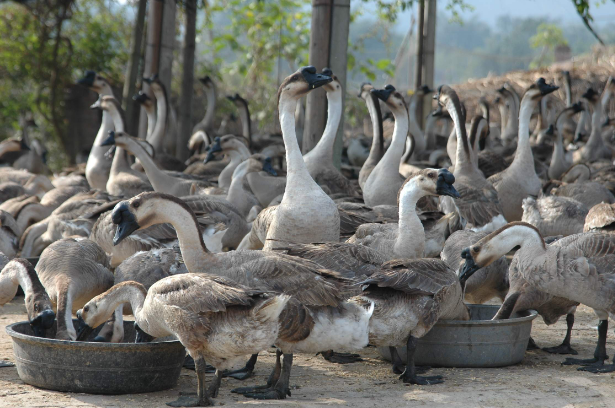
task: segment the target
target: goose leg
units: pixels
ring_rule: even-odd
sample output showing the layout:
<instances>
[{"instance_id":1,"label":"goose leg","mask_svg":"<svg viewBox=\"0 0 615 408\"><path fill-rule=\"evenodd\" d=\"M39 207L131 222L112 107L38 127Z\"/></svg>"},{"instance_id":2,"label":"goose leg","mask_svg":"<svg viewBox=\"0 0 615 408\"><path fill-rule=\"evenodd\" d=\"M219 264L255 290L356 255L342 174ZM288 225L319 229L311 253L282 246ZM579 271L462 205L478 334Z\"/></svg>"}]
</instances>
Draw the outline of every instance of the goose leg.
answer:
<instances>
[{"instance_id":1,"label":"goose leg","mask_svg":"<svg viewBox=\"0 0 615 408\"><path fill-rule=\"evenodd\" d=\"M205 370L206 364L204 359L202 356L198 356L195 360L195 369L197 376L197 380L198 384L197 389L197 397L195 398L189 395L179 395L181 396L175 401L167 403L165 404L172 407L201 407L214 405L210 399L205 386Z\"/></svg>"},{"instance_id":2,"label":"goose leg","mask_svg":"<svg viewBox=\"0 0 615 408\"><path fill-rule=\"evenodd\" d=\"M600 372L596 370L604 367L604 361L609 358L606 352L606 341L608 326L608 320L600 320L598 327L598 342L594 354L594 358L590 359L580 359L568 358L561 364L566 365L580 365L585 366L578 369L584 371Z\"/></svg>"},{"instance_id":3,"label":"goose leg","mask_svg":"<svg viewBox=\"0 0 615 408\"><path fill-rule=\"evenodd\" d=\"M397 374L401 374L404 372L405 368L403 363L395 347L390 346L389 349L391 357L392 367L392 369L393 373Z\"/></svg>"},{"instance_id":4,"label":"goose leg","mask_svg":"<svg viewBox=\"0 0 615 408\"><path fill-rule=\"evenodd\" d=\"M528 346L527 344L526 350L535 350L540 349L535 342L531 336L528 341Z\"/></svg>"},{"instance_id":5,"label":"goose leg","mask_svg":"<svg viewBox=\"0 0 615 408\"><path fill-rule=\"evenodd\" d=\"M184 361L183 368L185 368L191 370L195 370L195 360L188 354L187 353ZM206 373L215 373L216 369L212 366L210 365L206 365Z\"/></svg>"},{"instance_id":6,"label":"goose leg","mask_svg":"<svg viewBox=\"0 0 615 408\"><path fill-rule=\"evenodd\" d=\"M407 343L407 361L406 368L399 378L405 383L409 384L426 385L438 384L444 382L441 375L420 377L416 375L416 370L414 362L414 354L416 350L417 343L417 339L413 336L409 336Z\"/></svg>"},{"instance_id":7,"label":"goose leg","mask_svg":"<svg viewBox=\"0 0 615 408\"><path fill-rule=\"evenodd\" d=\"M281 360L282 352L278 349L276 352L276 362L274 368L271 373L267 381L266 385L251 387L245 387L237 388L230 391L233 393L245 394L247 393L256 392L260 390L272 388L277 382L279 380L281 369Z\"/></svg>"},{"instance_id":8,"label":"goose leg","mask_svg":"<svg viewBox=\"0 0 615 408\"><path fill-rule=\"evenodd\" d=\"M253 354L248 361L244 367L238 370L223 373L223 377L230 377L234 378L238 380L244 380L252 376L256 362L257 362L258 354Z\"/></svg>"},{"instance_id":9,"label":"goose leg","mask_svg":"<svg viewBox=\"0 0 615 408\"><path fill-rule=\"evenodd\" d=\"M569 313L566 318L567 328L566 335L561 345L553 347L543 348L543 350L549 353L558 354L572 354L577 356L578 352L572 348L570 344L572 328L574 324L574 313Z\"/></svg>"},{"instance_id":10,"label":"goose leg","mask_svg":"<svg viewBox=\"0 0 615 408\"><path fill-rule=\"evenodd\" d=\"M275 385L272 388L260 390L252 393L245 393L244 396L251 398L263 400L271 400L284 399L291 394L289 387L290 374L293 360L293 354L283 354L283 364L279 379Z\"/></svg>"},{"instance_id":11,"label":"goose leg","mask_svg":"<svg viewBox=\"0 0 615 408\"><path fill-rule=\"evenodd\" d=\"M208 390L208 396L211 398L217 398L223 375L220 371L221 370L216 370L214 378L214 380L210 386Z\"/></svg>"},{"instance_id":12,"label":"goose leg","mask_svg":"<svg viewBox=\"0 0 615 408\"><path fill-rule=\"evenodd\" d=\"M338 353L331 350L329 350L321 353L326 360L333 363L342 364L347 364L352 363L359 362L363 361L359 354L345 353Z\"/></svg>"}]
</instances>

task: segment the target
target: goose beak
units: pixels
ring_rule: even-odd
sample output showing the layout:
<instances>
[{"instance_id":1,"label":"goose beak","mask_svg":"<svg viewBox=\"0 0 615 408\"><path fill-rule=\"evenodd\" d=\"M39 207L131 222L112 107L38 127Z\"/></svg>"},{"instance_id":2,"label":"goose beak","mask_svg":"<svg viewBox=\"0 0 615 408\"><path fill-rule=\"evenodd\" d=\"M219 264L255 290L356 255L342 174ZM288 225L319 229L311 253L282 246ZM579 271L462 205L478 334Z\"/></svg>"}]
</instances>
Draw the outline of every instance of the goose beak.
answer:
<instances>
[{"instance_id":1,"label":"goose beak","mask_svg":"<svg viewBox=\"0 0 615 408\"><path fill-rule=\"evenodd\" d=\"M86 322L82 319L80 311L77 313L78 321L77 336L76 340L79 341L87 341L87 339L94 329L85 323Z\"/></svg>"},{"instance_id":2,"label":"goose beak","mask_svg":"<svg viewBox=\"0 0 615 408\"><path fill-rule=\"evenodd\" d=\"M277 176L277 172L275 170L272 166L271 162L271 158L267 157L263 165L263 171L264 171L274 176Z\"/></svg>"},{"instance_id":3,"label":"goose beak","mask_svg":"<svg viewBox=\"0 0 615 408\"><path fill-rule=\"evenodd\" d=\"M215 157L215 153L223 151L222 150L221 145L221 141L219 137L215 137L215 143L209 147L208 152L208 156L207 154L205 161L204 159L204 164L205 164L211 161Z\"/></svg>"},{"instance_id":4,"label":"goose beak","mask_svg":"<svg viewBox=\"0 0 615 408\"><path fill-rule=\"evenodd\" d=\"M55 313L51 310L47 309L42 312L34 319L29 323L36 337L45 337L46 330L51 328L55 320Z\"/></svg>"},{"instance_id":5,"label":"goose beak","mask_svg":"<svg viewBox=\"0 0 615 408\"><path fill-rule=\"evenodd\" d=\"M454 175L445 169L440 169L438 172L438 177L436 185L436 194L450 196L454 198L460 198L460 195L453 185L455 181Z\"/></svg>"},{"instance_id":6,"label":"goose beak","mask_svg":"<svg viewBox=\"0 0 615 408\"><path fill-rule=\"evenodd\" d=\"M480 268L475 262L470 252L469 248L462 249L462 257L466 260L462 268L461 274L460 274L459 278L461 285L465 285L466 281Z\"/></svg>"},{"instance_id":7,"label":"goose beak","mask_svg":"<svg viewBox=\"0 0 615 408\"><path fill-rule=\"evenodd\" d=\"M145 103L150 97L146 94L142 92L139 92L139 93L133 96L133 100L141 104Z\"/></svg>"},{"instance_id":8,"label":"goose beak","mask_svg":"<svg viewBox=\"0 0 615 408\"><path fill-rule=\"evenodd\" d=\"M595 96L596 93L597 92L592 89L594 88L589 88L586 92L581 95L581 97L585 99L590 100Z\"/></svg>"},{"instance_id":9,"label":"goose beak","mask_svg":"<svg viewBox=\"0 0 615 408\"><path fill-rule=\"evenodd\" d=\"M155 338L152 336L146 333L140 328L136 322L134 323L134 327L136 334L135 339L135 343L147 343L152 342Z\"/></svg>"},{"instance_id":10,"label":"goose beak","mask_svg":"<svg viewBox=\"0 0 615 408\"><path fill-rule=\"evenodd\" d=\"M86 71L85 76L77 81L77 84L83 85L89 87L93 85L96 75L97 74L93 71Z\"/></svg>"},{"instance_id":11,"label":"goose beak","mask_svg":"<svg viewBox=\"0 0 615 408\"><path fill-rule=\"evenodd\" d=\"M115 132L113 131L109 131L109 135L107 139L104 140L101 144L101 146L108 146L115 145Z\"/></svg>"},{"instance_id":12,"label":"goose beak","mask_svg":"<svg viewBox=\"0 0 615 408\"><path fill-rule=\"evenodd\" d=\"M133 213L129 210L129 205L127 201L124 201L117 204L112 212L112 222L117 225L116 233L113 239L113 246L117 245L127 237L140 228Z\"/></svg>"},{"instance_id":13,"label":"goose beak","mask_svg":"<svg viewBox=\"0 0 615 408\"><path fill-rule=\"evenodd\" d=\"M371 93L375 94L379 99L385 102L387 101L389 97L395 90L394 86L390 85L388 85L383 89L371 89Z\"/></svg>"},{"instance_id":14,"label":"goose beak","mask_svg":"<svg viewBox=\"0 0 615 408\"><path fill-rule=\"evenodd\" d=\"M547 84L544 78L539 78L537 82L535 83L539 86L538 87L541 92L542 96L544 96L553 92L559 88L558 86Z\"/></svg>"},{"instance_id":15,"label":"goose beak","mask_svg":"<svg viewBox=\"0 0 615 408\"><path fill-rule=\"evenodd\" d=\"M329 76L317 73L315 67L310 66L300 68L301 73L305 80L308 84L310 90L315 89L324 85L328 83L332 82L332 78Z\"/></svg>"}]
</instances>

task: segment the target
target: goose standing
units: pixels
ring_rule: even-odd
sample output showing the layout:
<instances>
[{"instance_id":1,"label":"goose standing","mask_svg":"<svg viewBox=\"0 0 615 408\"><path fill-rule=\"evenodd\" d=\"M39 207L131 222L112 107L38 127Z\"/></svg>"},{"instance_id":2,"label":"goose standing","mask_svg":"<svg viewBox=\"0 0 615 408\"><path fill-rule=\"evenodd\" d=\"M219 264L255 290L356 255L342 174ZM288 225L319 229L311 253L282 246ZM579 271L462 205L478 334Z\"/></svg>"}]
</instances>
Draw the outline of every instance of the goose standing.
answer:
<instances>
[{"instance_id":1,"label":"goose standing","mask_svg":"<svg viewBox=\"0 0 615 408\"><path fill-rule=\"evenodd\" d=\"M476 166L472 156L472 150L467 135L465 125L462 120L461 105L458 97L455 91L446 85L441 85L435 97L440 105L445 105L455 124L455 131L459 138L455 154L455 168L453 174L455 178L455 186L461 197L454 201L445 197L441 198L440 205L444 213L457 212L466 222L465 228L480 231L493 231L506 223L498 197L497 192Z\"/></svg>"},{"instance_id":2,"label":"goose standing","mask_svg":"<svg viewBox=\"0 0 615 408\"><path fill-rule=\"evenodd\" d=\"M372 207L378 205L396 205L396 201L397 193L404 180L399 173L399 167L408 133L408 110L401 94L392 85L388 85L383 89L371 89L371 93L375 94L378 98L384 101L395 116L395 121L393 137L391 144L381 159L372 171L366 181L363 189L363 193L365 204Z\"/></svg>"},{"instance_id":3,"label":"goose standing","mask_svg":"<svg viewBox=\"0 0 615 408\"><path fill-rule=\"evenodd\" d=\"M522 205L522 200L528 196L537 196L541 188L541 182L535 172L534 161L529 139L529 123L533 110L544 96L558 89L557 86L546 84L545 79L541 78L528 88L523 97L521 104L521 109L519 117L519 127L516 153L512 164L502 172L491 176L488 180L496 188L502 207L504 216L509 222L520 220L523 214Z\"/></svg>"},{"instance_id":4,"label":"goose standing","mask_svg":"<svg viewBox=\"0 0 615 408\"><path fill-rule=\"evenodd\" d=\"M20 258L16 258L10 261L6 257L2 257L3 266L0 272L0 305L4 305L15 297L19 285L25 293L25 305L30 325L35 336L40 337L45 337L46 331L52 327L55 319L52 303L35 270L31 263L25 259ZM0 367L4 366L2 362L0 362Z\"/></svg>"},{"instance_id":5,"label":"goose standing","mask_svg":"<svg viewBox=\"0 0 615 408\"><path fill-rule=\"evenodd\" d=\"M330 69L324 67L322 74L332 78L332 82L322 85L326 92L328 104L328 110L326 126L320 139L315 147L303 156L306 168L315 182L328 188L331 194L344 194L351 197L356 195L356 191L347 178L343 176L333 163L334 147L338 132L338 128L342 114L343 108L342 100L343 94L343 90L340 82Z\"/></svg>"},{"instance_id":6,"label":"goose standing","mask_svg":"<svg viewBox=\"0 0 615 408\"><path fill-rule=\"evenodd\" d=\"M581 303L593 308L600 321L598 327L598 343L593 359L586 360L568 359L563 364L577 364L586 365L578 369L593 372L615 372L615 364L604 365L604 361L608 358L606 354L606 340L609 313L615 312L615 291L613 267L615 263L615 235L600 233L586 233L574 235L567 238L566 245L546 245L537 229L527 223L513 222L484 238L472 246L463 250L463 256L466 260L460 280L464 281L480 268L488 265L493 260L506 253L516 246L521 246L515 255L521 277L539 290L571 301Z\"/></svg>"},{"instance_id":7,"label":"goose standing","mask_svg":"<svg viewBox=\"0 0 615 408\"><path fill-rule=\"evenodd\" d=\"M276 240L286 240L296 242L335 242L339 240L339 215L337 207L333 201L312 178L305 164L296 138L295 127L295 111L298 100L312 90L331 82L331 77L317 73L314 67L302 67L296 72L285 79L278 90L279 110L279 117L286 151L287 173L286 189L282 201L278 207L267 233L267 239L264 249L271 249L275 244Z\"/></svg>"},{"instance_id":8,"label":"goose standing","mask_svg":"<svg viewBox=\"0 0 615 408\"><path fill-rule=\"evenodd\" d=\"M222 377L221 372L241 356L262 351L270 346L278 336L280 315L288 302L288 295L266 297L263 291L247 288L228 279L199 273L178 275L165 278L157 282L148 290L135 281L124 282L114 286L104 293L89 301L76 315L90 328L100 326L115 310L130 302L138 328L153 336L160 337L175 335L195 361L197 376L197 398L183 397L166 405L173 406L209 406L213 404L210 398L217 396ZM209 389L205 389L205 360L216 366L216 377Z\"/></svg>"},{"instance_id":9,"label":"goose standing","mask_svg":"<svg viewBox=\"0 0 615 408\"><path fill-rule=\"evenodd\" d=\"M87 161L85 173L87 181L92 188L104 191L108 181L112 163L106 156L108 148L101 146L101 142L106 138L109 131L114 129L114 123L111 114L107 111L103 109L101 125L91 148ZM108 96L113 97L113 92L111 86L104 78L92 71L86 71L85 76L77 82L87 87L98 94L99 98L103 96ZM91 107L94 108L96 104Z\"/></svg>"},{"instance_id":10,"label":"goose standing","mask_svg":"<svg viewBox=\"0 0 615 408\"><path fill-rule=\"evenodd\" d=\"M360 170L358 180L361 188L363 190L367 179L375 167L382 158L385 150L384 147L383 128L382 117L380 106L377 96L370 91L375 88L370 83L363 83L361 87L359 95L365 101L372 124L372 142L368 158L364 163Z\"/></svg>"}]
</instances>

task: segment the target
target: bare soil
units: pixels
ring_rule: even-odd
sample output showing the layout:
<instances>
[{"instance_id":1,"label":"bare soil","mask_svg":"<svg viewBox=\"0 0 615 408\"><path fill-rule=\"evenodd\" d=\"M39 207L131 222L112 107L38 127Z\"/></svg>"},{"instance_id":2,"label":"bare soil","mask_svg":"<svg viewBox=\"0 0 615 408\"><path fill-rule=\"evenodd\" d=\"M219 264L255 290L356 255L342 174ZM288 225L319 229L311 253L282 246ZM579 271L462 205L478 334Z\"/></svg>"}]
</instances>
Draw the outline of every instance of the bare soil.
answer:
<instances>
[{"instance_id":1,"label":"bare soil","mask_svg":"<svg viewBox=\"0 0 615 408\"><path fill-rule=\"evenodd\" d=\"M244 382L232 379L223 380L219 397L214 401L217 406L255 405L316 407L325 405L363 407L382 407L395 406L468 408L473 407L519 408L524 407L566 408L615 407L615 373L599 374L577 371L576 367L559 365L565 356L548 354L542 351L528 351L522 363L512 367L489 369L452 369L440 368L430 370L429 375L443 375L446 383L432 386L405 386L391 371L388 363L380 359L375 348L367 348L361 353L365 362L346 365L331 364L320 356L296 355L291 379L292 397L282 401L256 401L229 392L234 387L263 384L273 366L275 355L273 351L262 353L256 368L256 375ZM183 369L178 386L170 390L154 393L111 396L54 392L27 385L20 380L16 368L0 368L0 407L166 407L165 402L175 400L180 392L195 392L196 378L194 372ZM572 342L582 359L592 357L597 337L596 327L597 321L590 308L580 307L577 312ZM9 324L27 319L22 298L17 298L0 309L0 360L14 361L11 338L1 328ZM539 346L559 345L565 334L565 324L563 320L552 326L546 326L540 317L534 321L532 335ZM615 352L615 342L609 339L607 346L610 353Z\"/></svg>"}]
</instances>

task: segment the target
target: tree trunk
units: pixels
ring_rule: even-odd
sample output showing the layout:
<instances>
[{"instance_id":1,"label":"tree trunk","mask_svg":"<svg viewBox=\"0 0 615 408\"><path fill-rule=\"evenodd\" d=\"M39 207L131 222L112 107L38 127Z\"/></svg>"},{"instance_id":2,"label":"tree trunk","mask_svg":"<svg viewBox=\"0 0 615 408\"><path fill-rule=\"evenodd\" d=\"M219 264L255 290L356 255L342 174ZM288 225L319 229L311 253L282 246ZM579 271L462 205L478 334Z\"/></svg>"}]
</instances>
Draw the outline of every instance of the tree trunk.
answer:
<instances>
[{"instance_id":1,"label":"tree trunk","mask_svg":"<svg viewBox=\"0 0 615 408\"><path fill-rule=\"evenodd\" d=\"M145 23L145 19L147 0L139 0L138 9L131 42L131 55L127 66L122 97L122 105L125 111L128 131L132 135L136 134L137 129L136 124L136 113L138 110L138 105L133 101L132 97L136 91L137 76L139 71L143 33Z\"/></svg>"},{"instance_id":2,"label":"tree trunk","mask_svg":"<svg viewBox=\"0 0 615 408\"><path fill-rule=\"evenodd\" d=\"M192 125L192 104L194 73L195 49L196 25L196 0L185 0L185 6L186 20L183 51L183 70L182 81L181 102L179 116L180 123L179 128L179 134L177 135L176 156L183 161L189 157L188 142L191 135Z\"/></svg>"}]
</instances>

